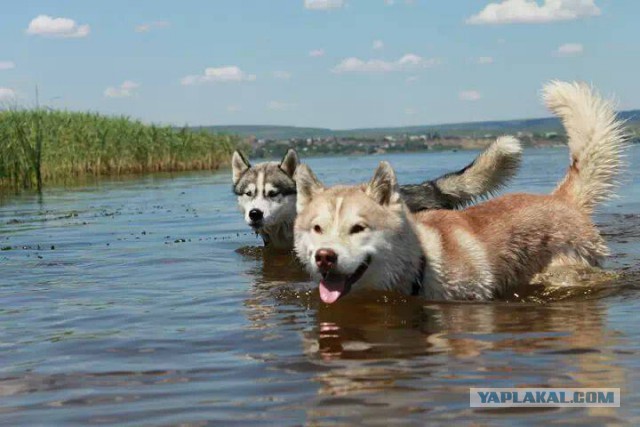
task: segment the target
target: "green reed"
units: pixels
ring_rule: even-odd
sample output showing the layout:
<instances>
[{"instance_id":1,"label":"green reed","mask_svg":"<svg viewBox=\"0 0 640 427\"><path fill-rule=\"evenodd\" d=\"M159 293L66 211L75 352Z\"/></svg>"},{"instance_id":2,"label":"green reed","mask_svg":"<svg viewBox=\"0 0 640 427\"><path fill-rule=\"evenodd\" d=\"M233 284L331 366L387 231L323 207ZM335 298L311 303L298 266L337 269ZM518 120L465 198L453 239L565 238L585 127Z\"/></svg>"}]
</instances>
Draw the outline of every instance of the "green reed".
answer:
<instances>
[{"instance_id":1,"label":"green reed","mask_svg":"<svg viewBox=\"0 0 640 427\"><path fill-rule=\"evenodd\" d=\"M166 171L179 171L216 169L227 163L231 153L239 141L235 136L217 135L166 126L149 125L124 117L109 117L94 113L80 113L36 108L27 110L16 109L0 111L0 189L42 188L43 182L62 181L89 176L103 176Z\"/></svg>"}]
</instances>

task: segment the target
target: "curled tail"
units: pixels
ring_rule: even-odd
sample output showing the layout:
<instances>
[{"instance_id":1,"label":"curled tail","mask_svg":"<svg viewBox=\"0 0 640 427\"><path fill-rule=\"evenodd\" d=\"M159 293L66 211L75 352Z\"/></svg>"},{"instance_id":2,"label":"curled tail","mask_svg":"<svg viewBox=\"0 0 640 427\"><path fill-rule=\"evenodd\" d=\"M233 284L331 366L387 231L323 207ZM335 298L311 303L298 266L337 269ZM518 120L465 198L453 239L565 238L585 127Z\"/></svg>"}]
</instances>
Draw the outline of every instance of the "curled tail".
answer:
<instances>
[{"instance_id":1,"label":"curled tail","mask_svg":"<svg viewBox=\"0 0 640 427\"><path fill-rule=\"evenodd\" d=\"M457 199L457 206L464 206L480 198L490 196L508 183L518 170L521 161L522 147L519 141L511 136L501 136L488 147L470 164L458 172L445 175L435 180L436 187L445 194Z\"/></svg>"},{"instance_id":2,"label":"curled tail","mask_svg":"<svg viewBox=\"0 0 640 427\"><path fill-rule=\"evenodd\" d=\"M518 140L508 135L497 139L469 164L459 171L446 174L438 178L418 184L401 186L400 190L407 205L411 211L415 212L427 209L451 209L462 208L477 200L491 195L507 184L516 173L520 164L522 152L522 148Z\"/></svg>"},{"instance_id":3,"label":"curled tail","mask_svg":"<svg viewBox=\"0 0 640 427\"><path fill-rule=\"evenodd\" d=\"M616 177L623 167L622 157L626 142L626 135L622 122L617 119L612 103L603 99L587 84L553 81L544 87L543 98L548 108L561 119L567 133L570 152L570 167L564 178L552 193L568 200L590 215L597 204L612 197L616 181Z\"/></svg>"}]
</instances>

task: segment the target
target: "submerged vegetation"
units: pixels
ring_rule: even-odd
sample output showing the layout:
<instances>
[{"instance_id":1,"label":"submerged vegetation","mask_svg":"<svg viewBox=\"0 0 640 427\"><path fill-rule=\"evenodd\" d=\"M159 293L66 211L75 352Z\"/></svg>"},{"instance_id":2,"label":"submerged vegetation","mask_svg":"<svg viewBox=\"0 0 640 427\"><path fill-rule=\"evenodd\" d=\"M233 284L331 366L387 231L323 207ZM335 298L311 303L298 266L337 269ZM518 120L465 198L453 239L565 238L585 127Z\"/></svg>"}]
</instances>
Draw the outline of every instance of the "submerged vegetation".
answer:
<instances>
[{"instance_id":1,"label":"submerged vegetation","mask_svg":"<svg viewBox=\"0 0 640 427\"><path fill-rule=\"evenodd\" d=\"M84 113L39 109L23 110L22 109L0 111L0 189L42 188L43 183L66 180L89 176L123 175L135 173L216 169L227 162L238 141L236 137L195 131L186 128L178 129L167 126L148 125L123 117L110 117L94 113Z\"/></svg>"}]
</instances>

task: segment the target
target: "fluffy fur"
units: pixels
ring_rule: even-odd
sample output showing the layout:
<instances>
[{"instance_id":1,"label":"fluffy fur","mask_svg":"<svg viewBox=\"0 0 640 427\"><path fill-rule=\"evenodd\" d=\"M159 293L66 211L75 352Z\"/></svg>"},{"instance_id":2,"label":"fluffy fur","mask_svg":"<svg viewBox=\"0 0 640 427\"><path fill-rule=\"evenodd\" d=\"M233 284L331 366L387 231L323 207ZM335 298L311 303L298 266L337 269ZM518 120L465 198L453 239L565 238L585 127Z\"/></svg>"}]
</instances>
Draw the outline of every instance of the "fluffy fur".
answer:
<instances>
[{"instance_id":1,"label":"fluffy fur","mask_svg":"<svg viewBox=\"0 0 640 427\"><path fill-rule=\"evenodd\" d=\"M293 225L296 215L296 188L292 176L299 164L298 156L294 150L290 149L281 162L265 162L252 166L238 150L232 156L232 167L233 189L238 198L238 203L244 214L245 220L263 239L265 244L284 249L293 249ZM501 137L493 143L470 164L462 169L419 184L400 186L400 192L410 210L415 212L428 209L453 209L463 207L480 198L490 195L505 185L516 173L520 162L522 149L518 141L510 137ZM256 221L248 215L254 208L262 212L262 221ZM270 191L275 191L275 196L270 196Z\"/></svg>"},{"instance_id":2,"label":"fluffy fur","mask_svg":"<svg viewBox=\"0 0 640 427\"><path fill-rule=\"evenodd\" d=\"M625 131L621 122L617 120L612 104L594 95L592 90L588 85L554 81L545 88L543 97L549 109L561 118L569 138L570 160L570 168L565 178L558 186L554 194L571 201L587 213L591 213L596 205L610 198L615 184L615 179L622 166L622 154L625 144Z\"/></svg>"},{"instance_id":3,"label":"fluffy fur","mask_svg":"<svg viewBox=\"0 0 640 427\"><path fill-rule=\"evenodd\" d=\"M281 162L264 162L252 167L239 151L234 152L232 159L233 192L237 195L238 204L243 212L246 223L258 234L262 237L265 244L282 249L291 249L293 240L293 225L296 215L296 186L293 175L299 163L295 150L289 150L284 157ZM259 212L259 216L252 213Z\"/></svg>"},{"instance_id":4,"label":"fluffy fur","mask_svg":"<svg viewBox=\"0 0 640 427\"><path fill-rule=\"evenodd\" d=\"M295 247L298 257L320 281L320 295L325 302L331 303L352 290L389 290L410 294L416 290L429 299L487 300L511 291L518 285L529 283L534 276L551 266L564 265L598 266L608 250L590 216L596 204L611 196L615 178L621 167L621 156L625 143L624 131L610 103L602 99L588 86L576 83L552 82L545 87L544 96L548 107L561 118L568 132L571 157L570 167L564 179L551 195L514 194L505 196L459 211L432 210L412 214L403 203L393 169L383 161L367 185L324 188L307 166L298 167L295 177L298 191L298 216L295 223ZM332 257L318 259L319 250Z\"/></svg>"},{"instance_id":5,"label":"fluffy fur","mask_svg":"<svg viewBox=\"0 0 640 427\"><path fill-rule=\"evenodd\" d=\"M455 209L464 207L471 204L481 198L495 194L499 189L503 188L516 173L520 165L522 149L520 142L511 136L504 136L499 138L486 149L470 164L459 171L446 174L436 179L415 185L405 185L400 187L400 191L406 204L412 212L430 209Z\"/></svg>"}]
</instances>

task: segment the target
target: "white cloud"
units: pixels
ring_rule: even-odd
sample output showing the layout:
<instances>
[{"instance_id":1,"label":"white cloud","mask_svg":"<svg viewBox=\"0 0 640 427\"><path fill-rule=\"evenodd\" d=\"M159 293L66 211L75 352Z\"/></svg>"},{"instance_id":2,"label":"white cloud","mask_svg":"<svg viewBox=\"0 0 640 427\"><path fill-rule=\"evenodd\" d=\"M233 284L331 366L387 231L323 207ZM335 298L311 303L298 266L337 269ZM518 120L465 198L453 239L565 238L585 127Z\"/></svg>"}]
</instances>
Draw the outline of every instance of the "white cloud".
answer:
<instances>
[{"instance_id":1,"label":"white cloud","mask_svg":"<svg viewBox=\"0 0 640 427\"><path fill-rule=\"evenodd\" d=\"M188 75L181 79L181 85L192 85L213 82L227 83L232 82L256 81L256 75L246 73L236 66L225 66L217 68L210 67L205 69L204 74L198 75Z\"/></svg>"},{"instance_id":2,"label":"white cloud","mask_svg":"<svg viewBox=\"0 0 640 427\"><path fill-rule=\"evenodd\" d=\"M481 99L481 93L476 90L468 90L464 91L459 92L459 99L465 101L476 101L480 99Z\"/></svg>"},{"instance_id":3,"label":"white cloud","mask_svg":"<svg viewBox=\"0 0 640 427\"><path fill-rule=\"evenodd\" d=\"M405 82L408 84L417 82L419 80L418 76L410 76L405 79Z\"/></svg>"},{"instance_id":4,"label":"white cloud","mask_svg":"<svg viewBox=\"0 0 640 427\"><path fill-rule=\"evenodd\" d=\"M141 24L134 27L134 31L139 33L148 32L151 30L151 25L149 24Z\"/></svg>"},{"instance_id":5,"label":"white cloud","mask_svg":"<svg viewBox=\"0 0 640 427\"><path fill-rule=\"evenodd\" d=\"M344 0L305 0L304 5L306 9L317 10L327 10L341 8L344 6Z\"/></svg>"},{"instance_id":6,"label":"white cloud","mask_svg":"<svg viewBox=\"0 0 640 427\"><path fill-rule=\"evenodd\" d=\"M555 52L556 55L562 57L578 56L582 54L584 50L583 45L578 43L567 43L558 47L558 48Z\"/></svg>"},{"instance_id":7,"label":"white cloud","mask_svg":"<svg viewBox=\"0 0 640 427\"><path fill-rule=\"evenodd\" d=\"M79 25L74 20L67 18L54 18L47 15L39 15L30 22L26 32L30 35L38 35L46 37L63 38L79 38L86 37L90 31L89 25Z\"/></svg>"},{"instance_id":8,"label":"white cloud","mask_svg":"<svg viewBox=\"0 0 640 427\"><path fill-rule=\"evenodd\" d=\"M350 72L371 73L381 72L406 71L430 67L441 64L441 60L436 58L430 58L426 59L414 54L407 54L395 61L388 61L373 59L367 61L354 57L347 58L342 61L331 70L335 73L346 73Z\"/></svg>"},{"instance_id":9,"label":"white cloud","mask_svg":"<svg viewBox=\"0 0 640 427\"><path fill-rule=\"evenodd\" d=\"M280 101L277 101L273 100L275 101L270 101L267 105L267 109L274 111L284 111L293 109L296 105L297 104Z\"/></svg>"},{"instance_id":10,"label":"white cloud","mask_svg":"<svg viewBox=\"0 0 640 427\"><path fill-rule=\"evenodd\" d=\"M144 23L136 26L134 29L137 32L148 32L155 29L162 29L166 28L170 25L168 21L153 21L155 22Z\"/></svg>"},{"instance_id":11,"label":"white cloud","mask_svg":"<svg viewBox=\"0 0 640 427\"><path fill-rule=\"evenodd\" d=\"M493 57L487 56L482 56L477 59L477 63L481 65L485 65L492 64L494 61Z\"/></svg>"},{"instance_id":12,"label":"white cloud","mask_svg":"<svg viewBox=\"0 0 640 427\"><path fill-rule=\"evenodd\" d=\"M126 80L120 85L116 87L110 87L106 88L104 92L104 96L110 98L120 98L129 97L135 95L137 89L140 85L138 83L128 80Z\"/></svg>"},{"instance_id":13,"label":"white cloud","mask_svg":"<svg viewBox=\"0 0 640 427\"><path fill-rule=\"evenodd\" d=\"M0 61L0 70L6 70L15 68L15 63L12 61Z\"/></svg>"},{"instance_id":14,"label":"white cloud","mask_svg":"<svg viewBox=\"0 0 640 427\"><path fill-rule=\"evenodd\" d=\"M535 0L503 0L502 2L489 4L482 11L466 20L466 24L474 24L478 25L487 24L532 23L543 23L574 20L581 18L600 15L601 11L595 4L595 0L544 0L542 6Z\"/></svg>"},{"instance_id":15,"label":"white cloud","mask_svg":"<svg viewBox=\"0 0 640 427\"><path fill-rule=\"evenodd\" d=\"M324 49L317 49L309 51L309 56L312 57L319 57L324 56L325 52Z\"/></svg>"},{"instance_id":16,"label":"white cloud","mask_svg":"<svg viewBox=\"0 0 640 427\"><path fill-rule=\"evenodd\" d=\"M12 101L16 99L16 92L12 89L4 87L0 87L0 101Z\"/></svg>"},{"instance_id":17,"label":"white cloud","mask_svg":"<svg viewBox=\"0 0 640 427\"><path fill-rule=\"evenodd\" d=\"M394 0L384 0L385 5L390 6L392 6L396 4L396 1ZM415 4L417 2L414 0L404 0L404 4L407 5L411 6Z\"/></svg>"},{"instance_id":18,"label":"white cloud","mask_svg":"<svg viewBox=\"0 0 640 427\"><path fill-rule=\"evenodd\" d=\"M384 47L384 42L381 40L375 40L372 45L372 48L375 50L383 49Z\"/></svg>"},{"instance_id":19,"label":"white cloud","mask_svg":"<svg viewBox=\"0 0 640 427\"><path fill-rule=\"evenodd\" d=\"M243 109L239 106L235 105L230 105L226 107L227 111L233 113L241 111Z\"/></svg>"},{"instance_id":20,"label":"white cloud","mask_svg":"<svg viewBox=\"0 0 640 427\"><path fill-rule=\"evenodd\" d=\"M291 78L292 76L293 75L289 72L280 70L281 71L274 71L272 74L274 78L278 79L287 80Z\"/></svg>"},{"instance_id":21,"label":"white cloud","mask_svg":"<svg viewBox=\"0 0 640 427\"><path fill-rule=\"evenodd\" d=\"M416 110L412 108L405 108L405 115L411 116L416 114Z\"/></svg>"}]
</instances>

